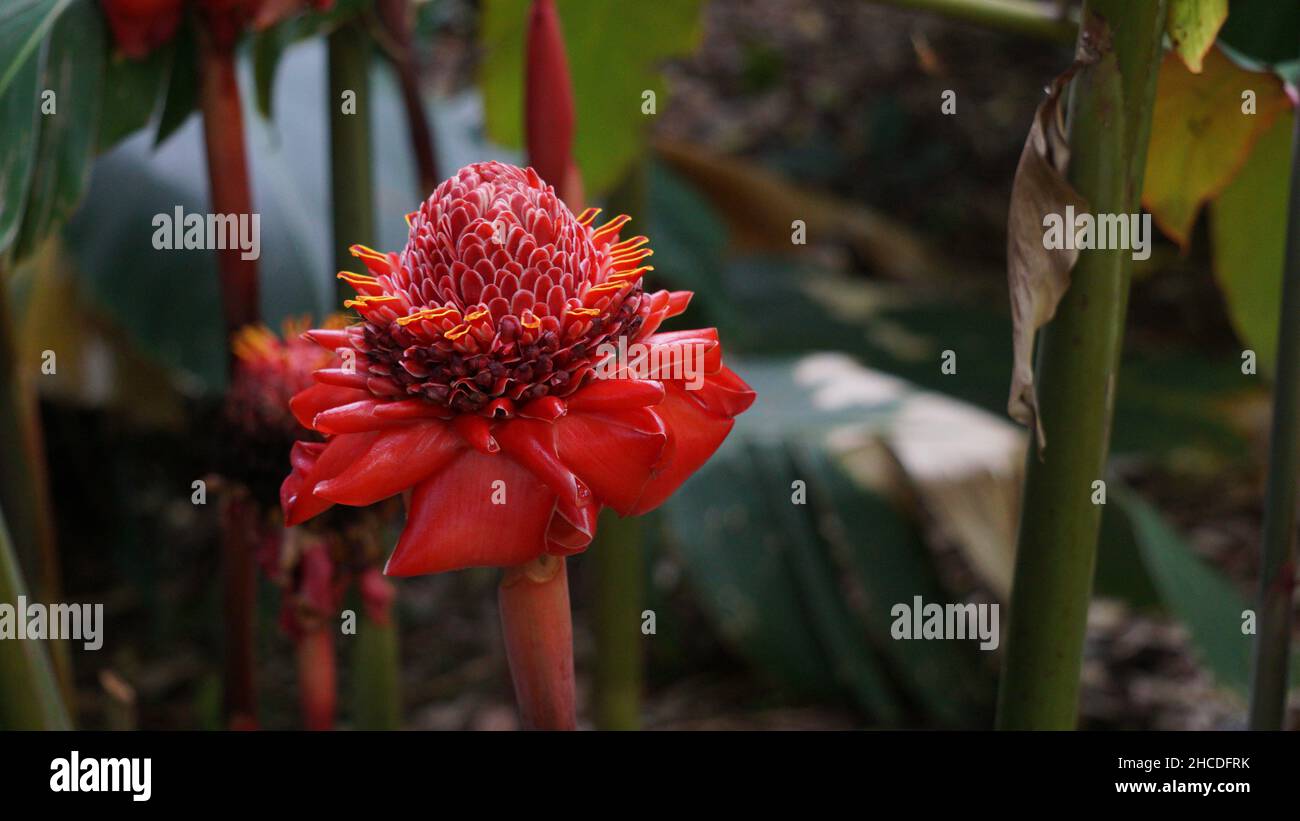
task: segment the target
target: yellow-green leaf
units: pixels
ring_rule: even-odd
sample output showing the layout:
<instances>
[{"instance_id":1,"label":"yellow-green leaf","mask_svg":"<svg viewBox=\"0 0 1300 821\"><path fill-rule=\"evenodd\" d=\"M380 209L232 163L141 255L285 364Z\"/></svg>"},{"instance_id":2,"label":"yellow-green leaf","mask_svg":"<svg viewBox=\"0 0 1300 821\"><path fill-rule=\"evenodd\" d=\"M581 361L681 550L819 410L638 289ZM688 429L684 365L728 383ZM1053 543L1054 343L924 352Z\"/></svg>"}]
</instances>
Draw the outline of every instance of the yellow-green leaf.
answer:
<instances>
[{"instance_id":1,"label":"yellow-green leaf","mask_svg":"<svg viewBox=\"0 0 1300 821\"><path fill-rule=\"evenodd\" d=\"M615 184L642 149L644 134L654 115L642 113L650 91L656 111L662 111L666 89L659 69L665 60L691 52L700 40L702 0L659 0L655 2L610 2L606 0L558 0L557 7L563 31L576 102L575 154L588 194L600 194ZM486 123L489 138L506 147L523 145L523 87L526 32L530 0L486 0L481 28L483 59L480 81L484 96Z\"/></svg>"},{"instance_id":2,"label":"yellow-green leaf","mask_svg":"<svg viewBox=\"0 0 1300 821\"><path fill-rule=\"evenodd\" d=\"M1242 166L1259 138L1288 105L1281 80L1272 73L1246 71L1235 64L1218 49L1207 52L1202 73L1193 75L1173 53L1165 55L1160 70L1142 202L1165 233L1185 248L1202 204L1216 197L1230 183Z\"/></svg>"},{"instance_id":3,"label":"yellow-green leaf","mask_svg":"<svg viewBox=\"0 0 1300 821\"><path fill-rule=\"evenodd\" d=\"M1200 74L1202 70L1202 61L1214 42L1218 33L1228 16L1228 0L1171 0L1167 17L1166 30L1172 42L1174 50L1191 72Z\"/></svg>"},{"instance_id":4,"label":"yellow-green leaf","mask_svg":"<svg viewBox=\"0 0 1300 821\"><path fill-rule=\"evenodd\" d=\"M1256 353L1262 370L1271 371L1276 349L1287 226L1293 114L1288 113L1276 119L1271 129L1263 136L1240 172L1212 206L1210 224L1215 275L1226 300L1231 321L1240 339Z\"/></svg>"}]
</instances>

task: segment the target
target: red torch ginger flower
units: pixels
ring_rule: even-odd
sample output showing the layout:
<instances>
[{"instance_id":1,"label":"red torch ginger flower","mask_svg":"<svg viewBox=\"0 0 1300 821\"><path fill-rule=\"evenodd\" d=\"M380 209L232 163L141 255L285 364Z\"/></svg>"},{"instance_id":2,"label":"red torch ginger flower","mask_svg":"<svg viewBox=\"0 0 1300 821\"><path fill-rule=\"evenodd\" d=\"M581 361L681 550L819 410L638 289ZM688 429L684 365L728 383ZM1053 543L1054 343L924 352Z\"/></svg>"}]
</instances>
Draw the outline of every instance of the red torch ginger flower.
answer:
<instances>
[{"instance_id":1,"label":"red torch ginger flower","mask_svg":"<svg viewBox=\"0 0 1300 821\"><path fill-rule=\"evenodd\" d=\"M468 166L441 185L409 220L409 240L400 255L353 247L370 274L340 273L359 295L345 304L358 310L363 321L345 329L309 331L306 336L336 354L342 366L316 371L317 384L296 396L290 405L300 422L327 437L326 442L297 442L281 493L287 524L298 524L337 504L362 506L402 493L408 502L407 522L384 572L402 577L474 566L515 566L546 554L561 556L581 552L592 542L598 511L607 505L626 517L656 508L716 450L755 395L722 361L716 329L657 333L661 322L686 310L690 292L643 291L647 238L618 239L627 216L594 228L595 208L575 217L533 170L490 162ZM632 362L610 362L608 351L619 347L642 354ZM693 355L700 367L689 374Z\"/></svg>"}]
</instances>

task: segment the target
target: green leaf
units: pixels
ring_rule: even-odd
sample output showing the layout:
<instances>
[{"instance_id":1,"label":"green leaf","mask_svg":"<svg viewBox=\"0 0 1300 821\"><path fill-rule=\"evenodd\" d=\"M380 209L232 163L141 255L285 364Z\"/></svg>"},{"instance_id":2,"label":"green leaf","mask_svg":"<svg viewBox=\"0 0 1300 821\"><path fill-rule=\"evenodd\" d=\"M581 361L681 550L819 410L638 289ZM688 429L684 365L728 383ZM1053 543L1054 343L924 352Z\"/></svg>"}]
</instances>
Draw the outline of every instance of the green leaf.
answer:
<instances>
[{"instance_id":1,"label":"green leaf","mask_svg":"<svg viewBox=\"0 0 1300 821\"><path fill-rule=\"evenodd\" d=\"M1195 555L1155 509L1130 490L1117 483L1111 483L1109 496L1130 518L1143 563L1167 607L1186 627L1203 660L1221 684L1244 694L1248 685L1250 672L1251 636L1242 633L1242 613L1250 607L1247 601L1219 572Z\"/></svg>"},{"instance_id":2,"label":"green leaf","mask_svg":"<svg viewBox=\"0 0 1300 821\"><path fill-rule=\"evenodd\" d=\"M1283 62L1300 58L1300 4L1286 0L1233 0L1229 16L1220 33L1220 38L1234 48L1255 60L1268 64Z\"/></svg>"},{"instance_id":3,"label":"green leaf","mask_svg":"<svg viewBox=\"0 0 1300 821\"><path fill-rule=\"evenodd\" d=\"M46 36L58 18L71 4L74 0L9 0L0 11L0 60L0 95L4 95L17 80L29 61L39 58L39 50Z\"/></svg>"},{"instance_id":4,"label":"green leaf","mask_svg":"<svg viewBox=\"0 0 1300 821\"><path fill-rule=\"evenodd\" d=\"M108 59L102 92L103 98L99 124L98 149L101 153L113 147L126 137L148 126L158 111L167 87L176 45L172 42L152 52L142 60L130 59L119 53L111 55Z\"/></svg>"},{"instance_id":5,"label":"green leaf","mask_svg":"<svg viewBox=\"0 0 1300 821\"><path fill-rule=\"evenodd\" d=\"M1228 16L1228 0L1171 0L1167 15L1166 30L1169 35L1176 53L1193 73L1200 73L1202 59L1213 44L1219 30Z\"/></svg>"},{"instance_id":6,"label":"green leaf","mask_svg":"<svg viewBox=\"0 0 1300 821\"><path fill-rule=\"evenodd\" d=\"M1211 234L1215 275L1225 297L1233 326L1243 343L1255 351L1261 368L1271 372L1276 351L1289 200L1288 184L1291 168L1291 136L1294 113L1288 112L1279 117L1271 129L1262 136L1242 169L1213 205L1211 211Z\"/></svg>"},{"instance_id":7,"label":"green leaf","mask_svg":"<svg viewBox=\"0 0 1300 821\"><path fill-rule=\"evenodd\" d=\"M46 102L42 99L39 137L32 180L18 244L18 257L26 256L55 228L71 215L84 192L95 152L104 58L104 29L99 11L90 0L79 0L60 19L52 31L41 83L41 97L49 95L50 113L45 113Z\"/></svg>"},{"instance_id":8,"label":"green leaf","mask_svg":"<svg viewBox=\"0 0 1300 821\"><path fill-rule=\"evenodd\" d=\"M34 167L39 129L39 85L47 35L62 12L71 4L72 0L11 0L0 8L0 123L4 124L0 131L0 255L8 250L17 237Z\"/></svg>"},{"instance_id":9,"label":"green leaf","mask_svg":"<svg viewBox=\"0 0 1300 821\"><path fill-rule=\"evenodd\" d=\"M0 729L69 729L70 725L44 642L27 640L2 640L0 644ZM3 516L0 511L0 602L15 606L19 596L25 596L27 592Z\"/></svg>"},{"instance_id":10,"label":"green leaf","mask_svg":"<svg viewBox=\"0 0 1300 821\"><path fill-rule=\"evenodd\" d=\"M965 642L899 642L891 636L893 606L919 595L928 601L951 601L939 582L913 516L894 496L862 477L894 462L882 446L867 452L832 442L831 432L849 427L867 433L889 429L898 405L888 390L828 406L809 402L809 387L798 374L801 360L739 360L731 363L759 394L758 404L738 420L737 428L710 461L663 508L669 540L684 561L692 586L723 637L755 665L795 692L811 697L851 699L877 722L890 727L906 724L918 706L926 725L965 726L979 723L991 708L993 687L977 650ZM802 482L806 502L795 503L796 482Z\"/></svg>"},{"instance_id":11,"label":"green leaf","mask_svg":"<svg viewBox=\"0 0 1300 821\"><path fill-rule=\"evenodd\" d=\"M563 30L576 103L575 155L589 196L596 197L618 182L641 150L644 131L653 116L642 113L643 93L654 92L657 111L665 105L665 85L659 71L660 62L692 51L701 39L701 0L663 0L653 3L612 3L605 0L558 0L557 7ZM489 138L515 149L523 145L523 92L526 31L531 0L489 0L485 3L480 39L484 57L480 73Z\"/></svg>"},{"instance_id":12,"label":"green leaf","mask_svg":"<svg viewBox=\"0 0 1300 821\"><path fill-rule=\"evenodd\" d=\"M180 28L174 40L173 60L168 75L167 89L154 142L155 147L163 143L182 126L196 109L199 97L199 74L198 70L196 36L192 26L187 24Z\"/></svg>"}]
</instances>

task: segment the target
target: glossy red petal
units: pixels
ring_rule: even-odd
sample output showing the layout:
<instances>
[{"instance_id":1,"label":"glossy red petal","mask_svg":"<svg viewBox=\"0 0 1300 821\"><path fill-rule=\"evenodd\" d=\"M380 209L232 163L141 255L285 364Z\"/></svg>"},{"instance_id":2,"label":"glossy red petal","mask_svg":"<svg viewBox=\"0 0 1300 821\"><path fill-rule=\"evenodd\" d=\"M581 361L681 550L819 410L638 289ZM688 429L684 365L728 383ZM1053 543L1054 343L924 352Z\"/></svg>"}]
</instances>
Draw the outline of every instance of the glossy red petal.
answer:
<instances>
[{"instance_id":1,"label":"glossy red petal","mask_svg":"<svg viewBox=\"0 0 1300 821\"><path fill-rule=\"evenodd\" d=\"M596 499L624 515L631 511L652 476L653 470L664 459L668 438L661 419L648 407L604 413L571 413L554 424L557 453L567 466L588 486Z\"/></svg>"},{"instance_id":2,"label":"glossy red petal","mask_svg":"<svg viewBox=\"0 0 1300 821\"><path fill-rule=\"evenodd\" d=\"M468 449L439 472L416 487L410 499L406 524L384 572L392 576L412 576L478 566L513 566L530 560L544 553L546 531L555 506L555 495L527 470L503 454L487 455Z\"/></svg>"},{"instance_id":3,"label":"glossy red petal","mask_svg":"<svg viewBox=\"0 0 1300 821\"><path fill-rule=\"evenodd\" d=\"M304 478L299 492L285 505L286 526L295 526L317 515L332 506L332 502L315 495L313 491L320 483L339 475L367 451L379 433L368 433L346 434L331 439L315 460L310 470Z\"/></svg>"},{"instance_id":4,"label":"glossy red petal","mask_svg":"<svg viewBox=\"0 0 1300 821\"><path fill-rule=\"evenodd\" d=\"M295 395L289 402L290 408L298 422L304 427L310 429L316 415L330 408L369 398L370 394L366 391L326 384L314 384Z\"/></svg>"},{"instance_id":5,"label":"glossy red petal","mask_svg":"<svg viewBox=\"0 0 1300 821\"><path fill-rule=\"evenodd\" d=\"M291 504L301 492L307 475L326 446L326 442L315 442L297 441L292 446L290 456L291 472L282 483L280 491L281 510L287 520ZM278 558L278 540L276 546L276 554Z\"/></svg>"},{"instance_id":6,"label":"glossy red petal","mask_svg":"<svg viewBox=\"0 0 1300 821\"><path fill-rule=\"evenodd\" d=\"M558 503L550 522L546 536L546 552L558 556L572 555L586 550L595 536L600 505L591 505L581 508L573 509Z\"/></svg>"},{"instance_id":7,"label":"glossy red petal","mask_svg":"<svg viewBox=\"0 0 1300 821\"><path fill-rule=\"evenodd\" d=\"M435 421L382 432L364 454L342 473L317 485L314 492L318 496L335 503L359 506L373 504L412 487L442 468L464 446L463 441L444 423Z\"/></svg>"},{"instance_id":8,"label":"glossy red petal","mask_svg":"<svg viewBox=\"0 0 1300 821\"><path fill-rule=\"evenodd\" d=\"M371 431L400 427L413 424L410 420L381 416L376 412L387 403L377 399L364 399L324 410L314 417L311 427L322 433L330 435Z\"/></svg>"},{"instance_id":9,"label":"glossy red petal","mask_svg":"<svg viewBox=\"0 0 1300 821\"><path fill-rule=\"evenodd\" d=\"M672 438L671 448L664 463L657 467L657 473L646 486L630 513L637 515L650 511L662 504L673 492L715 452L734 425L734 420L711 412L679 385L669 382L665 400L651 411L660 417Z\"/></svg>"},{"instance_id":10,"label":"glossy red petal","mask_svg":"<svg viewBox=\"0 0 1300 821\"><path fill-rule=\"evenodd\" d=\"M615 379L601 379L590 382L567 399L568 408L571 413L583 413L626 410L657 404L664 398L664 385L657 380Z\"/></svg>"},{"instance_id":11,"label":"glossy red petal","mask_svg":"<svg viewBox=\"0 0 1300 821\"><path fill-rule=\"evenodd\" d=\"M555 493L574 507L582 507L590 501L590 490L578 480L572 471L558 455L556 449L554 424L542 421L518 418L496 426L493 432L503 451L529 470Z\"/></svg>"}]
</instances>

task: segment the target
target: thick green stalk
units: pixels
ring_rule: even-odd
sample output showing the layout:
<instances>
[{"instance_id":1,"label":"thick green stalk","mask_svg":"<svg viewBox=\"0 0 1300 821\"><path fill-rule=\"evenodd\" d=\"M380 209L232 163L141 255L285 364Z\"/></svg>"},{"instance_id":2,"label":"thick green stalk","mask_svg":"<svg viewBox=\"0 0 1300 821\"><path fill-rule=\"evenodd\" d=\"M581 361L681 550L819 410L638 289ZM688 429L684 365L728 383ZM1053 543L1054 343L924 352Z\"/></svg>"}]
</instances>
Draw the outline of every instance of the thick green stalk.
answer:
<instances>
[{"instance_id":1,"label":"thick green stalk","mask_svg":"<svg viewBox=\"0 0 1300 821\"><path fill-rule=\"evenodd\" d=\"M1295 116L1286 258L1277 357L1269 468L1262 546L1257 629L1250 709L1250 728L1260 730L1281 730L1285 712L1292 614L1292 593L1296 571L1295 544L1297 472L1300 467L1300 116Z\"/></svg>"},{"instance_id":2,"label":"thick green stalk","mask_svg":"<svg viewBox=\"0 0 1300 821\"><path fill-rule=\"evenodd\" d=\"M0 729L70 729L70 723L46 649L46 642L39 640L0 639ZM16 607L27 593L21 570L15 556L2 513L0 513L0 601Z\"/></svg>"},{"instance_id":3,"label":"thick green stalk","mask_svg":"<svg viewBox=\"0 0 1300 821\"><path fill-rule=\"evenodd\" d=\"M355 679L354 692L354 724L358 730L395 730L401 727L400 666L398 633L394 614L390 614L386 622L382 623L363 614L355 641L354 660Z\"/></svg>"},{"instance_id":4,"label":"thick green stalk","mask_svg":"<svg viewBox=\"0 0 1300 821\"><path fill-rule=\"evenodd\" d=\"M348 249L352 244L374 244L372 147L369 126L369 76L370 40L361 22L355 20L341 26L329 35L328 48L331 178L333 233L336 271L351 270L354 260ZM352 297L352 289L339 280L337 290L339 301Z\"/></svg>"},{"instance_id":5,"label":"thick green stalk","mask_svg":"<svg viewBox=\"0 0 1300 821\"><path fill-rule=\"evenodd\" d=\"M597 542L589 552L594 566L595 592L592 615L596 646L594 658L594 713L596 728L609 730L635 730L641 727L640 710L644 672L644 637L640 631L644 599L644 573L643 524L640 518L621 519L610 509L600 518Z\"/></svg>"},{"instance_id":6,"label":"thick green stalk","mask_svg":"<svg viewBox=\"0 0 1300 821\"><path fill-rule=\"evenodd\" d=\"M1003 729L1069 729L1075 727L1082 653L1102 507L1093 503L1093 482L1104 478L1131 269L1131 250L1083 250L1072 273L1072 282L1053 319L1040 334L1037 379L1047 446L1041 458L1033 452L1028 457L1005 658L999 693L997 725ZM1113 50L1091 69L1081 72L1072 87L1070 112L1071 182L1090 203L1092 214L1129 214L1139 208L1165 13L1165 0L1135 3L1128 0L1091 0L1084 6L1085 25L1094 13L1105 19L1114 35Z\"/></svg>"},{"instance_id":7,"label":"thick green stalk","mask_svg":"<svg viewBox=\"0 0 1300 821\"><path fill-rule=\"evenodd\" d=\"M1077 27L1072 19L1051 6L1029 0L873 0L880 4L939 14L954 19L966 21L991 28L1050 40L1069 41L1074 37Z\"/></svg>"},{"instance_id":8,"label":"thick green stalk","mask_svg":"<svg viewBox=\"0 0 1300 821\"><path fill-rule=\"evenodd\" d=\"M355 260L347 249L354 244L374 244L376 240L374 224L372 146L369 115L371 41L361 21L355 20L333 31L328 38L330 135L332 218L336 271L352 270ZM358 636L358 657L363 662L356 667L356 722L362 729L394 729L400 726L400 666L396 628L391 623L384 625L366 619ZM337 292L339 301L353 297L352 289L340 280Z\"/></svg>"},{"instance_id":9,"label":"thick green stalk","mask_svg":"<svg viewBox=\"0 0 1300 821\"><path fill-rule=\"evenodd\" d=\"M640 707L644 681L644 659L645 641L640 629L645 593L643 524L640 518L620 519L610 510L600 520L595 544L591 549L595 590L593 616L596 645L593 689L595 722L598 729L631 730L640 728ZM647 213L646 171L643 162L637 162L606 203L610 215L627 214L637 220Z\"/></svg>"}]
</instances>

